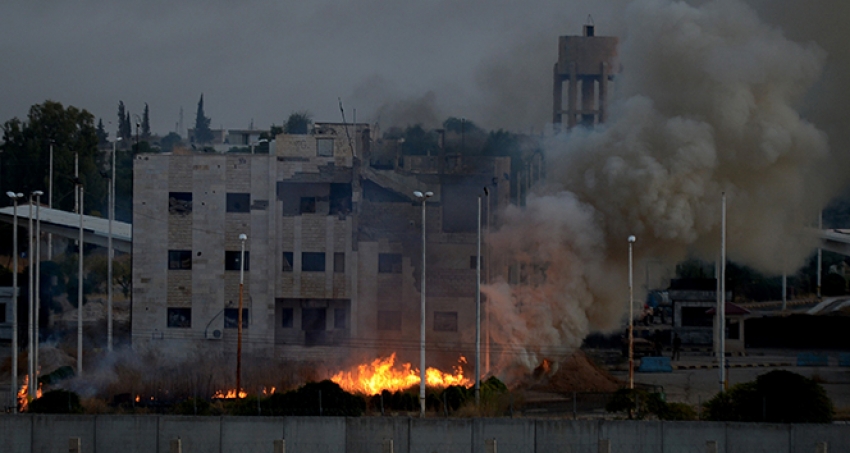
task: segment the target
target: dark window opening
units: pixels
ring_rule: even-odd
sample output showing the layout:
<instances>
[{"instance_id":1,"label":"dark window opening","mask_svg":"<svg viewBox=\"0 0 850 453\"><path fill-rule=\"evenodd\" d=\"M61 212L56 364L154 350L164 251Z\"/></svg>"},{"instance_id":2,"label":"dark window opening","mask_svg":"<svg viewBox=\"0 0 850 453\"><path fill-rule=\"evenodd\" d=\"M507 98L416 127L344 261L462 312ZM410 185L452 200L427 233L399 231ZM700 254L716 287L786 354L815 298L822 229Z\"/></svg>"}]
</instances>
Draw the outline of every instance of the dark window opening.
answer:
<instances>
[{"instance_id":1,"label":"dark window opening","mask_svg":"<svg viewBox=\"0 0 850 453\"><path fill-rule=\"evenodd\" d=\"M169 214L188 214L192 212L192 192L169 192Z\"/></svg>"},{"instance_id":2,"label":"dark window opening","mask_svg":"<svg viewBox=\"0 0 850 453\"><path fill-rule=\"evenodd\" d=\"M302 252L302 272L325 272L325 252Z\"/></svg>"},{"instance_id":3,"label":"dark window opening","mask_svg":"<svg viewBox=\"0 0 850 453\"><path fill-rule=\"evenodd\" d=\"M6 310L7 304L3 303L1 304L0 305L0 323L6 323L7 321L7 317Z\"/></svg>"},{"instance_id":4,"label":"dark window opening","mask_svg":"<svg viewBox=\"0 0 850 453\"><path fill-rule=\"evenodd\" d=\"M299 212L303 214L306 213L316 213L316 197L300 197L300 207Z\"/></svg>"},{"instance_id":5,"label":"dark window opening","mask_svg":"<svg viewBox=\"0 0 850 453\"><path fill-rule=\"evenodd\" d=\"M352 200L352 192L350 184L338 183L333 183L330 185L329 206L329 215L346 215L351 212Z\"/></svg>"},{"instance_id":6,"label":"dark window opening","mask_svg":"<svg viewBox=\"0 0 850 453\"><path fill-rule=\"evenodd\" d=\"M377 329L380 331L401 331L401 311L387 311L379 310L377 314Z\"/></svg>"},{"instance_id":7,"label":"dark window opening","mask_svg":"<svg viewBox=\"0 0 850 453\"><path fill-rule=\"evenodd\" d=\"M167 308L167 326L170 328L191 328L191 308Z\"/></svg>"},{"instance_id":8,"label":"dark window opening","mask_svg":"<svg viewBox=\"0 0 850 453\"><path fill-rule=\"evenodd\" d=\"M395 273L400 274L402 271L402 254L379 254L378 271L380 273Z\"/></svg>"},{"instance_id":9,"label":"dark window opening","mask_svg":"<svg viewBox=\"0 0 850 453\"><path fill-rule=\"evenodd\" d=\"M434 312L434 324L433 331L452 332L458 332L458 323L457 312Z\"/></svg>"},{"instance_id":10,"label":"dark window opening","mask_svg":"<svg viewBox=\"0 0 850 453\"><path fill-rule=\"evenodd\" d=\"M225 251L225 270L232 271L241 271L241 251ZM245 257L244 270L249 272L250 268L250 252L245 250Z\"/></svg>"},{"instance_id":11,"label":"dark window opening","mask_svg":"<svg viewBox=\"0 0 850 453\"><path fill-rule=\"evenodd\" d=\"M476 269L476 256L470 256L470 269ZM481 264L480 264L482 272L483 272L484 268L484 257L482 254L481 259Z\"/></svg>"},{"instance_id":12,"label":"dark window opening","mask_svg":"<svg viewBox=\"0 0 850 453\"><path fill-rule=\"evenodd\" d=\"M345 253L341 252L335 252L334 255L334 270L333 268L334 273L345 273Z\"/></svg>"},{"instance_id":13,"label":"dark window opening","mask_svg":"<svg viewBox=\"0 0 850 453\"><path fill-rule=\"evenodd\" d=\"M294 308L281 308L281 328L293 328L294 322Z\"/></svg>"},{"instance_id":14,"label":"dark window opening","mask_svg":"<svg viewBox=\"0 0 850 453\"><path fill-rule=\"evenodd\" d=\"M346 310L343 308L334 309L334 329L346 329Z\"/></svg>"},{"instance_id":15,"label":"dark window opening","mask_svg":"<svg viewBox=\"0 0 850 453\"><path fill-rule=\"evenodd\" d=\"M282 269L283 272L293 272L294 258L293 252L283 252L283 256Z\"/></svg>"},{"instance_id":16,"label":"dark window opening","mask_svg":"<svg viewBox=\"0 0 850 453\"><path fill-rule=\"evenodd\" d=\"M727 318L727 329L726 338L733 340L740 340L740 323L737 321L729 321Z\"/></svg>"},{"instance_id":17,"label":"dark window opening","mask_svg":"<svg viewBox=\"0 0 850 453\"><path fill-rule=\"evenodd\" d=\"M238 308L226 308L224 311L224 328L230 328L234 329L238 328ZM242 312L242 325L243 329L248 328L249 322L249 309L243 307Z\"/></svg>"},{"instance_id":18,"label":"dark window opening","mask_svg":"<svg viewBox=\"0 0 850 453\"><path fill-rule=\"evenodd\" d=\"M714 316L710 314L706 314L707 307L681 307L681 325L687 327L711 327L713 324L713 320Z\"/></svg>"},{"instance_id":19,"label":"dark window opening","mask_svg":"<svg viewBox=\"0 0 850 453\"><path fill-rule=\"evenodd\" d=\"M168 255L168 270L188 270L192 269L192 258L190 250L169 250Z\"/></svg>"},{"instance_id":20,"label":"dark window opening","mask_svg":"<svg viewBox=\"0 0 850 453\"><path fill-rule=\"evenodd\" d=\"M226 203L226 211L236 213L246 213L250 212L250 193L228 193Z\"/></svg>"},{"instance_id":21,"label":"dark window opening","mask_svg":"<svg viewBox=\"0 0 850 453\"><path fill-rule=\"evenodd\" d=\"M302 308L302 330L307 331L322 331L326 330L326 308Z\"/></svg>"}]
</instances>

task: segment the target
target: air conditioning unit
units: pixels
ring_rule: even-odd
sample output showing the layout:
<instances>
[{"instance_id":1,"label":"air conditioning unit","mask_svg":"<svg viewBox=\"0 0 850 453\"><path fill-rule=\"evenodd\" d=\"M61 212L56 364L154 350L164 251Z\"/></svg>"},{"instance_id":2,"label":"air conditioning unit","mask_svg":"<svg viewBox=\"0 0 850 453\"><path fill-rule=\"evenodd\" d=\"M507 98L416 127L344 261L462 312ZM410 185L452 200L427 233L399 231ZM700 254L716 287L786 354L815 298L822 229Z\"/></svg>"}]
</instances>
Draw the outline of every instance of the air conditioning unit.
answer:
<instances>
[{"instance_id":1,"label":"air conditioning unit","mask_svg":"<svg viewBox=\"0 0 850 453\"><path fill-rule=\"evenodd\" d=\"M222 336L222 331L217 329L216 329L212 331L208 333L207 332L206 338L209 340L221 340Z\"/></svg>"}]
</instances>

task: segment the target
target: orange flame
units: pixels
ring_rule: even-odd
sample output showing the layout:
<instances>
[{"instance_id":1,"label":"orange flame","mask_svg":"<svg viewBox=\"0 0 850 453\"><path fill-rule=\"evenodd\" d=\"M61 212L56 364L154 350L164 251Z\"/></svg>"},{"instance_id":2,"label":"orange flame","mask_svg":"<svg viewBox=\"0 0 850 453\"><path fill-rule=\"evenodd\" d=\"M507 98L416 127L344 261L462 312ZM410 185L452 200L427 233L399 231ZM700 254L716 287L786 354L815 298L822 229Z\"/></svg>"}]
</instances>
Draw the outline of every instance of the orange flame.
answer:
<instances>
[{"instance_id":1,"label":"orange flame","mask_svg":"<svg viewBox=\"0 0 850 453\"><path fill-rule=\"evenodd\" d=\"M29 389L29 375L25 375L22 385L17 394L17 398L18 406L21 412L26 412L30 402L28 393ZM42 383L40 383L36 391L36 399L40 398L43 392L42 389Z\"/></svg>"},{"instance_id":2,"label":"orange flame","mask_svg":"<svg viewBox=\"0 0 850 453\"><path fill-rule=\"evenodd\" d=\"M395 366L396 354L394 353L389 357L376 359L370 363L358 365L354 371L340 371L330 379L348 392L375 395L384 390L392 392L404 390L420 383L419 369L413 368L410 363L400 364L400 368ZM471 385L471 381L463 375L462 364L466 363L466 359L461 356L458 365L454 367L454 374L445 373L435 368L426 368L426 386L443 388L454 385Z\"/></svg>"},{"instance_id":3,"label":"orange flame","mask_svg":"<svg viewBox=\"0 0 850 453\"><path fill-rule=\"evenodd\" d=\"M220 399L228 399L245 398L247 395L247 391L241 390L237 393L235 389L229 389L225 391L219 390L214 393L213 398Z\"/></svg>"},{"instance_id":4,"label":"orange flame","mask_svg":"<svg viewBox=\"0 0 850 453\"><path fill-rule=\"evenodd\" d=\"M135 402L140 402L141 398L140 395L136 395L135 400Z\"/></svg>"}]
</instances>

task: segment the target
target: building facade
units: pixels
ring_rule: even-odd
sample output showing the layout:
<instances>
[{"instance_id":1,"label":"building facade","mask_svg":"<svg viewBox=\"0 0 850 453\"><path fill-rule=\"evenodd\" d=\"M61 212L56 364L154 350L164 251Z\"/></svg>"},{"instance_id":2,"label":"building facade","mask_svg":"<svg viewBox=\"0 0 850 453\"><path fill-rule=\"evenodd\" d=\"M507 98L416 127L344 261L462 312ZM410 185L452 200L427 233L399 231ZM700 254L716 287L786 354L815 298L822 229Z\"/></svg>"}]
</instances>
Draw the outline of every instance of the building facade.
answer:
<instances>
[{"instance_id":1,"label":"building facade","mask_svg":"<svg viewBox=\"0 0 850 453\"><path fill-rule=\"evenodd\" d=\"M426 205L427 335L432 357L455 361L474 349L477 196L490 186L485 205L493 212L511 198L509 184L498 184L500 175L510 174L510 159L449 156L399 156L392 168L369 165L371 148L385 144L371 140L368 125L317 124L308 135L278 135L268 155L183 153L139 155L135 161L132 334L134 347L159 346L186 352L235 353L240 272L244 263L243 313L243 349L251 353L284 358L334 360L367 358L396 352L403 358L418 357L421 250L421 203L412 192L435 192ZM239 234L247 235L243 264Z\"/></svg>"}]
</instances>

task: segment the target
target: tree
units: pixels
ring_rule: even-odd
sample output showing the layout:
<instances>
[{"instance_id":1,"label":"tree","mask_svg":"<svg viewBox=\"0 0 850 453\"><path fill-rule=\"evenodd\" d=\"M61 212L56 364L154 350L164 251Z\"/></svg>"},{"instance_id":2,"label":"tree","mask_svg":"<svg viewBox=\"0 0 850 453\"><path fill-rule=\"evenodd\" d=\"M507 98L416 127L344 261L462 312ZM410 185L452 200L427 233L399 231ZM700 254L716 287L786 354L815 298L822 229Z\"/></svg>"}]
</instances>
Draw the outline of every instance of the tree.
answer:
<instances>
[{"instance_id":1,"label":"tree","mask_svg":"<svg viewBox=\"0 0 850 453\"><path fill-rule=\"evenodd\" d=\"M147 103L145 103L145 107L142 119L141 128L141 134L142 138L146 140L150 138L151 135L149 119L149 107Z\"/></svg>"},{"instance_id":2,"label":"tree","mask_svg":"<svg viewBox=\"0 0 850 453\"><path fill-rule=\"evenodd\" d=\"M174 146L180 144L182 139L178 133L171 132L160 140L160 146L161 152L168 153L166 152L171 152Z\"/></svg>"},{"instance_id":3,"label":"tree","mask_svg":"<svg viewBox=\"0 0 850 453\"><path fill-rule=\"evenodd\" d=\"M213 139L213 135L210 127L211 119L205 116L204 107L204 99L202 93L198 104L195 125L192 141L198 143L210 143Z\"/></svg>"},{"instance_id":4,"label":"tree","mask_svg":"<svg viewBox=\"0 0 850 453\"><path fill-rule=\"evenodd\" d=\"M760 376L754 381L736 385L727 392L719 393L705 404L705 412L707 420L722 421L762 422L781 423L828 423L832 421L833 413L833 406L824 389L817 382L795 373L783 370L775 370Z\"/></svg>"},{"instance_id":5,"label":"tree","mask_svg":"<svg viewBox=\"0 0 850 453\"><path fill-rule=\"evenodd\" d=\"M123 101L119 101L118 114L118 133L119 137L127 143L131 139L132 135L129 118L129 113L125 109Z\"/></svg>"},{"instance_id":6,"label":"tree","mask_svg":"<svg viewBox=\"0 0 850 453\"><path fill-rule=\"evenodd\" d=\"M310 126L313 123L311 114L308 111L292 112L283 126L283 132L287 134L308 134Z\"/></svg>"},{"instance_id":7,"label":"tree","mask_svg":"<svg viewBox=\"0 0 850 453\"><path fill-rule=\"evenodd\" d=\"M99 170L105 167L104 155L97 150L98 138L93 115L87 111L71 106L66 108L60 103L51 101L32 106L25 122L15 117L3 124L3 143L0 147L3 157L0 179L3 192L11 190L25 194L37 190L47 191L49 184L49 156L50 142L53 142L54 157L53 206L70 212L74 206L74 166L75 154L79 155L79 167L80 181L85 189L85 212L97 211L105 212L107 197L107 180L101 176Z\"/></svg>"},{"instance_id":8,"label":"tree","mask_svg":"<svg viewBox=\"0 0 850 453\"><path fill-rule=\"evenodd\" d=\"M98 138L98 144L102 147L108 145L108 133L106 132L101 119L99 119L97 127L96 134Z\"/></svg>"}]
</instances>

